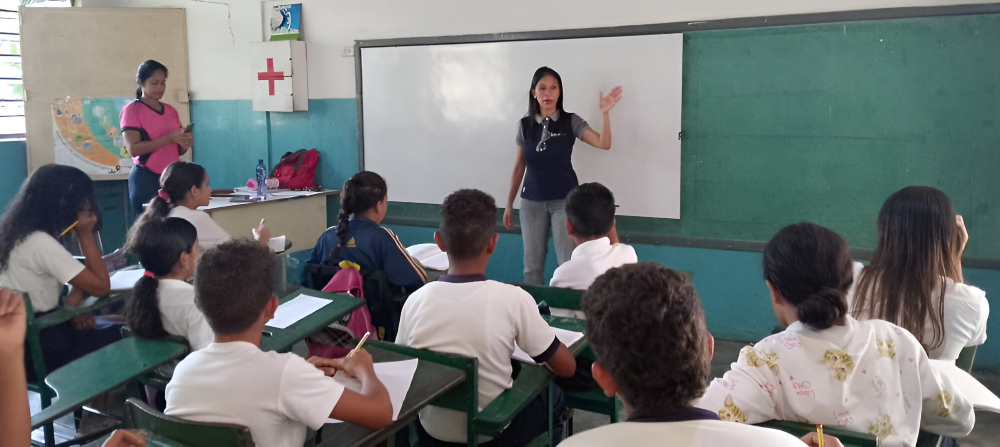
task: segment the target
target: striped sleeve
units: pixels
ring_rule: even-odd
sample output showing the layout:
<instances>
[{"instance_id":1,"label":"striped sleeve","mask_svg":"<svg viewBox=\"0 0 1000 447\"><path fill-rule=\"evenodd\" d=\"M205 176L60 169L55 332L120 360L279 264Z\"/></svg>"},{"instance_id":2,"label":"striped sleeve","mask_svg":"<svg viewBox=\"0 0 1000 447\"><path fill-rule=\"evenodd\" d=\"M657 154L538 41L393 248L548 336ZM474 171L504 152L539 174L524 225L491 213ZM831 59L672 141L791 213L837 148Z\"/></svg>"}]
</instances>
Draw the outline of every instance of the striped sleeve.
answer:
<instances>
[{"instance_id":1,"label":"striped sleeve","mask_svg":"<svg viewBox=\"0 0 1000 447\"><path fill-rule=\"evenodd\" d=\"M382 245L384 265L383 269L389 280L394 284L410 288L418 288L427 282L427 275L423 267L420 262L410 256L393 231L387 228L379 226L387 233L390 242Z\"/></svg>"}]
</instances>

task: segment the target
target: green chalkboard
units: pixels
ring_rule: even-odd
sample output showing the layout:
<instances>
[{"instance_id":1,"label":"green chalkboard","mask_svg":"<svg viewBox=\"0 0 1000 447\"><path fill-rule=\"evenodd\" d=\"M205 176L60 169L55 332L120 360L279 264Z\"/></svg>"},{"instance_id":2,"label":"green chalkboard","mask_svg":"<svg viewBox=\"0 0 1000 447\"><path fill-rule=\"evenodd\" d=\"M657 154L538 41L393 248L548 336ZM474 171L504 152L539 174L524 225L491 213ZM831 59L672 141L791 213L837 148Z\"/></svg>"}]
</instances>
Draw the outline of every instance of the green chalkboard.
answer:
<instances>
[{"instance_id":1,"label":"green chalkboard","mask_svg":"<svg viewBox=\"0 0 1000 447\"><path fill-rule=\"evenodd\" d=\"M784 224L810 220L838 231L855 248L875 247L875 221L881 204L893 192L907 185L930 185L949 194L958 212L964 215L971 235L967 257L1000 260L1000 15L972 15L694 32L685 33L684 52L681 220L620 216L618 230L667 236L766 241ZM389 215L400 217L437 217L430 207L394 203Z\"/></svg>"}]
</instances>

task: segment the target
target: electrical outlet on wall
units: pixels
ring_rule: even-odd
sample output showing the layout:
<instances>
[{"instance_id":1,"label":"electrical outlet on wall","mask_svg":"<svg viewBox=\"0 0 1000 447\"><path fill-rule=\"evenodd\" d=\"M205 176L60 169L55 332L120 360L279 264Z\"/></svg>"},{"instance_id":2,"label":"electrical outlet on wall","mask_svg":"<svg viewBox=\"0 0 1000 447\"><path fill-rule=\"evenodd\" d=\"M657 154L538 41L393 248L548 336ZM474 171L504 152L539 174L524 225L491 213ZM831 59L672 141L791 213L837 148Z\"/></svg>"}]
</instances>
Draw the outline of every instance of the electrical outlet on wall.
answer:
<instances>
[{"instance_id":1,"label":"electrical outlet on wall","mask_svg":"<svg viewBox=\"0 0 1000 447\"><path fill-rule=\"evenodd\" d=\"M345 57L353 57L354 55L354 47L352 46L344 46L342 52L342 56Z\"/></svg>"}]
</instances>

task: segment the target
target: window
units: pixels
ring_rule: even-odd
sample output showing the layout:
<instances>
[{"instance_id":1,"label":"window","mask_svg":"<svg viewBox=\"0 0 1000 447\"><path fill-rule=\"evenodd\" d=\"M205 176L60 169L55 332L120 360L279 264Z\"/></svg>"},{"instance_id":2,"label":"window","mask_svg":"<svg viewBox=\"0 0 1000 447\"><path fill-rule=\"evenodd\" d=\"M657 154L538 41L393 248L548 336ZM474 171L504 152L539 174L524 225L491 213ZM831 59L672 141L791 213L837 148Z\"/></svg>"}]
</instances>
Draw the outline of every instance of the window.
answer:
<instances>
[{"instance_id":1,"label":"window","mask_svg":"<svg viewBox=\"0 0 1000 447\"><path fill-rule=\"evenodd\" d=\"M17 9L20 4L29 4L35 6L68 7L72 5L69 0L34 1L30 0L0 0L0 139L17 138L23 138L25 133L24 92L22 78L21 51L19 32L19 19Z\"/></svg>"}]
</instances>

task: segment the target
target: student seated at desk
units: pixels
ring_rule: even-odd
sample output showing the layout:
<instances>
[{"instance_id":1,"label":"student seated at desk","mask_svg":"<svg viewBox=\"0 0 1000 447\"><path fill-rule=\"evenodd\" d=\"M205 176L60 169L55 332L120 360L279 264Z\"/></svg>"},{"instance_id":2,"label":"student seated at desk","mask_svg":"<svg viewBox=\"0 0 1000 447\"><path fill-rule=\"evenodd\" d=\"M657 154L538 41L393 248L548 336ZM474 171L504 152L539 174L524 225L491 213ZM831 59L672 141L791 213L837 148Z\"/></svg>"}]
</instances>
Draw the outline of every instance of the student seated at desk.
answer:
<instances>
[{"instance_id":1,"label":"student seated at desk","mask_svg":"<svg viewBox=\"0 0 1000 447\"><path fill-rule=\"evenodd\" d=\"M145 270L145 275L136 282L131 299L127 302L125 313L128 326L135 335L146 338L157 339L171 335L184 337L192 350L200 350L212 343L214 335L203 314L195 305L195 291L193 286L186 281L194 276L199 251L197 243L197 231L191 223L183 219L172 217L148 221L131 234L131 238L126 243L126 251L137 255ZM170 378L175 362L158 369L159 374Z\"/></svg>"},{"instance_id":2,"label":"student seated at desk","mask_svg":"<svg viewBox=\"0 0 1000 447\"><path fill-rule=\"evenodd\" d=\"M302 447L306 436L306 428L319 429L330 417L374 429L381 428L392 423L392 408L388 392L375 375L371 355L362 349L346 359L303 358L293 353L261 352L260 343L265 323L273 317L279 300L271 294L274 263L270 249L245 239L232 239L204 252L196 268L195 281L195 301L215 334L214 343L190 354L178 364L166 389L166 414L194 421L237 424L248 427L256 445ZM342 370L363 382L361 394L348 390L330 377L338 370Z\"/></svg>"},{"instance_id":3,"label":"student seated at desk","mask_svg":"<svg viewBox=\"0 0 1000 447\"><path fill-rule=\"evenodd\" d=\"M220 226L206 212L196 209L200 206L206 206L210 204L212 190L209 184L209 178L206 170L198 164L181 161L177 161L167 166L160 177L160 191L147 206L145 211L137 220L130 231L142 226L147 221L169 217L179 217L192 223L196 227L200 249L206 250L232 238L230 234ZM262 245L267 246L271 236L271 231L263 225L253 229L254 238Z\"/></svg>"},{"instance_id":4,"label":"student seated at desk","mask_svg":"<svg viewBox=\"0 0 1000 447\"><path fill-rule=\"evenodd\" d=\"M93 183L88 175L76 168L52 164L40 167L24 183L0 219L0 286L29 294L35 317L57 310L64 284L68 283L73 287L63 303L67 306L76 306L82 303L84 293L102 297L110 292L110 277L93 233L99 212ZM50 373L78 358L120 339L120 325L89 314L83 314L63 323L40 330L40 339L46 368ZM58 241L70 231L75 232L86 261L82 265Z\"/></svg>"},{"instance_id":5,"label":"student seated at desk","mask_svg":"<svg viewBox=\"0 0 1000 447\"><path fill-rule=\"evenodd\" d=\"M885 201L878 218L877 245L869 267L855 262L857 282L853 300L849 300L852 315L860 319L877 318L897 324L912 333L923 345L930 358L955 361L963 348L985 343L989 305L984 291L974 286L963 283L961 258L969 238L962 216L957 215L948 197L938 189L922 186L911 186L894 193Z\"/></svg>"},{"instance_id":6,"label":"student seated at desk","mask_svg":"<svg viewBox=\"0 0 1000 447\"><path fill-rule=\"evenodd\" d=\"M751 424L777 419L835 426L876 436L881 446L915 446L919 429L948 437L964 437L972 430L975 420L972 404L948 377L941 375L929 360L918 340L906 330L882 320L857 321L848 314L845 295L853 281L852 259L846 241L834 232L812 223L800 223L785 227L766 245L763 256L764 274L775 316L787 329L742 350L737 361L723 378L714 380L697 406L717 413L724 420Z\"/></svg>"},{"instance_id":7,"label":"student seated at desk","mask_svg":"<svg viewBox=\"0 0 1000 447\"><path fill-rule=\"evenodd\" d=\"M498 240L495 228L497 211L494 199L482 191L467 189L450 194L442 203L440 232L435 233L435 242L448 255L450 266L448 274L414 292L404 305L396 343L417 348L478 358L479 374L478 407L484 408L513 383L511 358L515 343L536 361L544 364L560 377L571 377L575 369L575 361L569 350L555 337L554 333L539 313L532 297L521 288L486 279L486 268ZM422 446L466 445L467 440L466 414L430 405L420 412L418 428ZM494 441L484 445L521 446L547 431L548 393L543 391L511 423ZM555 443L561 438L564 405L562 392L556 387L554 405Z\"/></svg>"},{"instance_id":8,"label":"student seated at desk","mask_svg":"<svg viewBox=\"0 0 1000 447\"><path fill-rule=\"evenodd\" d=\"M566 229L576 246L570 259L556 269L549 286L582 290L586 290L596 278L610 269L639 261L635 251L630 245L619 243L615 222L615 203L613 194L608 188L596 182L583 184L573 188L566 199L565 210L567 215ZM552 315L575 318L583 318L583 312L553 308Z\"/></svg>"},{"instance_id":9,"label":"student seated at desk","mask_svg":"<svg viewBox=\"0 0 1000 447\"><path fill-rule=\"evenodd\" d=\"M346 181L340 194L339 222L337 227L331 227L320 236L308 261L313 264L336 265L345 260L369 269L383 271L392 284L404 287L410 291L415 290L427 282L427 275L422 265L411 257L392 230L379 225L386 215L388 203L386 181L375 172L363 171L356 174Z\"/></svg>"},{"instance_id":10,"label":"student seated at desk","mask_svg":"<svg viewBox=\"0 0 1000 447\"><path fill-rule=\"evenodd\" d=\"M691 406L708 385L714 340L707 330L704 310L691 281L682 274L657 264L647 262L614 268L597 278L584 296L582 305L588 320L586 334L596 358L592 375L608 396L617 395L625 407L627 422L600 427L572 436L560 445L573 447L594 446L661 446L667 439L672 446L722 446L729 445L771 447L803 445L801 441L786 433L759 427L738 425L721 421L716 413ZM834 440L825 445L833 447L838 443Z\"/></svg>"}]
</instances>

